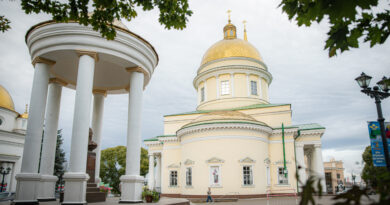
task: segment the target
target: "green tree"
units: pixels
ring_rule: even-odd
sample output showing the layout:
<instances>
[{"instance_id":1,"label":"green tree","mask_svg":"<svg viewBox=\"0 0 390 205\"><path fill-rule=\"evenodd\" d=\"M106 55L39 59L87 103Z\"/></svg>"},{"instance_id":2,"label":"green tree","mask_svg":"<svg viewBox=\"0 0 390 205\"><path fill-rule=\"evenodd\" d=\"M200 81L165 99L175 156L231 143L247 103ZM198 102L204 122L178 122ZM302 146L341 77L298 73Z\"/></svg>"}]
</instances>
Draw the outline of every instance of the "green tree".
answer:
<instances>
[{"instance_id":1,"label":"green tree","mask_svg":"<svg viewBox=\"0 0 390 205\"><path fill-rule=\"evenodd\" d=\"M95 31L99 31L102 35L108 39L114 39L116 32L113 26L114 20L119 20L122 18L130 21L137 16L136 7L140 7L145 11L149 11L155 8L158 8L160 12L159 19L160 24L164 25L168 29L184 29L188 20L187 18L192 15L192 11L189 8L188 0L93 0L91 4L90 4L90 0L68 0L67 2L56 0L22 0L21 5L26 14L37 13L46 13L52 16L56 22L63 22L76 21L85 26L91 25ZM0 30L4 32L10 28L10 21L3 16L0 16ZM88 15L90 11L92 11L92 15ZM92 5L92 9L88 6Z\"/></svg>"},{"instance_id":2,"label":"green tree","mask_svg":"<svg viewBox=\"0 0 390 205\"><path fill-rule=\"evenodd\" d=\"M103 182L110 184L111 187L113 187L113 193L120 193L119 187L120 181L120 176L125 175L126 161L126 146L118 146L116 147L108 148L101 151L100 177ZM148 152L145 148L141 148L141 157L140 164L141 162L140 172L143 176L147 173L149 160L148 159Z\"/></svg>"},{"instance_id":3,"label":"green tree","mask_svg":"<svg viewBox=\"0 0 390 205\"><path fill-rule=\"evenodd\" d=\"M328 49L329 57L336 55L338 50L341 53L352 48L359 48L359 39L363 38L364 42L370 42L370 46L372 47L378 44L384 44L390 33L390 12L388 9L378 8L378 0L292 0L282 0L279 6L282 7L283 12L287 13L289 19L295 20L299 26L309 26L314 22L320 23L324 18L328 20L330 27L324 49Z\"/></svg>"},{"instance_id":4,"label":"green tree","mask_svg":"<svg viewBox=\"0 0 390 205\"><path fill-rule=\"evenodd\" d=\"M376 187L377 187L379 182L379 178L382 174L386 173L386 167L374 167L373 162L371 148L371 146L367 146L365 149L365 150L362 155L363 160L365 164L361 175L362 179L366 182L366 184L370 185L375 188Z\"/></svg>"},{"instance_id":5,"label":"green tree","mask_svg":"<svg viewBox=\"0 0 390 205\"><path fill-rule=\"evenodd\" d=\"M59 180L58 180L56 184L58 187L58 184L62 184L62 177L65 171L64 163L66 162L65 153L63 149L62 148L63 141L62 134L62 129L61 129L57 131L57 138L56 149L55 158L54 171L54 175L58 177Z\"/></svg>"}]
</instances>

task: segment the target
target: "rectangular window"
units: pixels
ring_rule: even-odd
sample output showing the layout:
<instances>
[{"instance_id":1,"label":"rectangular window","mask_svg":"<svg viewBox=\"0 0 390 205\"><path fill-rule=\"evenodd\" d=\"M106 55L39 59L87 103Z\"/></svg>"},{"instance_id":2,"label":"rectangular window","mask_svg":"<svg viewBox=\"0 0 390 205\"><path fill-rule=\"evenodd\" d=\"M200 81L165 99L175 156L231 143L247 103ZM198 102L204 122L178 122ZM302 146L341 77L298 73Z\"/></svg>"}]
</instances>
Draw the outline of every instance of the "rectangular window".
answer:
<instances>
[{"instance_id":1,"label":"rectangular window","mask_svg":"<svg viewBox=\"0 0 390 205\"><path fill-rule=\"evenodd\" d=\"M286 172L285 174L285 169L283 167L279 167L278 170L278 184L288 184L288 175L287 170L286 168Z\"/></svg>"},{"instance_id":2,"label":"rectangular window","mask_svg":"<svg viewBox=\"0 0 390 205\"><path fill-rule=\"evenodd\" d=\"M267 185L270 186L271 184L271 178L270 171L270 167L266 167L267 179Z\"/></svg>"},{"instance_id":3,"label":"rectangular window","mask_svg":"<svg viewBox=\"0 0 390 205\"><path fill-rule=\"evenodd\" d=\"M227 95L231 92L230 91L229 81L221 81L221 95Z\"/></svg>"},{"instance_id":4,"label":"rectangular window","mask_svg":"<svg viewBox=\"0 0 390 205\"><path fill-rule=\"evenodd\" d=\"M337 174L337 179L340 179L340 174Z\"/></svg>"},{"instance_id":5,"label":"rectangular window","mask_svg":"<svg viewBox=\"0 0 390 205\"><path fill-rule=\"evenodd\" d=\"M210 169L210 185L213 186L220 186L220 173L219 166L211 166Z\"/></svg>"},{"instance_id":6,"label":"rectangular window","mask_svg":"<svg viewBox=\"0 0 390 205\"><path fill-rule=\"evenodd\" d=\"M170 171L170 186L177 186L177 171Z\"/></svg>"},{"instance_id":7,"label":"rectangular window","mask_svg":"<svg viewBox=\"0 0 390 205\"><path fill-rule=\"evenodd\" d=\"M203 86L201 89L201 101L202 103L205 99L205 90Z\"/></svg>"},{"instance_id":8,"label":"rectangular window","mask_svg":"<svg viewBox=\"0 0 390 205\"><path fill-rule=\"evenodd\" d=\"M192 186L192 168L190 167L188 167L186 171L186 185L188 186Z\"/></svg>"},{"instance_id":9,"label":"rectangular window","mask_svg":"<svg viewBox=\"0 0 390 205\"><path fill-rule=\"evenodd\" d=\"M258 95L257 88L257 82L255 81L251 81L251 95Z\"/></svg>"},{"instance_id":10,"label":"rectangular window","mask_svg":"<svg viewBox=\"0 0 390 205\"><path fill-rule=\"evenodd\" d=\"M246 185L253 185L253 181L252 168L251 166L243 166L243 184Z\"/></svg>"}]
</instances>

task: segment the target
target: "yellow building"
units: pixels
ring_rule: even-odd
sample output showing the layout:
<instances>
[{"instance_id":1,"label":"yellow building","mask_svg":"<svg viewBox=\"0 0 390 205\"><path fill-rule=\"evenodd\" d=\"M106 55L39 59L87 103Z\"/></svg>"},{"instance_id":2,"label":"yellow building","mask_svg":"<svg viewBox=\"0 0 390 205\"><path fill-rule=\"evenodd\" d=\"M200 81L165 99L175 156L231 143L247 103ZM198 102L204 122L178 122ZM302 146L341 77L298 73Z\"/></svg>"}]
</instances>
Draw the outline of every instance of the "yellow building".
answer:
<instances>
[{"instance_id":1,"label":"yellow building","mask_svg":"<svg viewBox=\"0 0 390 205\"><path fill-rule=\"evenodd\" d=\"M323 177L324 172L321 149L321 138L326 128L316 124L292 125L292 112L290 104L272 104L269 99L268 88L272 80L272 76L258 51L247 39L246 29L242 40L238 38L236 28L229 19L228 23L223 29L223 39L217 42L208 49L202 59L193 83L198 95L198 108L194 111L185 113L164 115L164 135L143 141L149 150L150 163L148 183L149 188L161 191L163 196L182 197L205 197L210 186L213 197L220 197L228 195L237 196L241 198L260 197L270 193L297 193L298 185L294 174L299 171L300 179L305 180L308 174L318 174ZM153 169L153 163L156 159L156 167ZM298 170L298 163L302 168Z\"/></svg>"},{"instance_id":2,"label":"yellow building","mask_svg":"<svg viewBox=\"0 0 390 205\"><path fill-rule=\"evenodd\" d=\"M324 162L324 166L326 183L327 192L335 194L339 191L343 191L342 190L345 185L344 174L343 161L340 160L338 161L333 158L328 162Z\"/></svg>"}]
</instances>

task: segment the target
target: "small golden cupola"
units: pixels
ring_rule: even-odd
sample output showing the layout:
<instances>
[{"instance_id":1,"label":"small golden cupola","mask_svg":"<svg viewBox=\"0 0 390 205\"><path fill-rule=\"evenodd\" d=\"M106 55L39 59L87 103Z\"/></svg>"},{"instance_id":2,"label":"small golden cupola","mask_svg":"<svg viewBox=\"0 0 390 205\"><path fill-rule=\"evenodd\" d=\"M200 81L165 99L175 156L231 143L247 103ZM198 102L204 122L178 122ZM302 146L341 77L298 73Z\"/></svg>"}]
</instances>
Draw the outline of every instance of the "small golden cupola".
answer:
<instances>
[{"instance_id":1,"label":"small golden cupola","mask_svg":"<svg viewBox=\"0 0 390 205\"><path fill-rule=\"evenodd\" d=\"M231 24L231 21L230 16L231 10L228 10L228 23L223 29L224 35L224 39L236 39L237 37L236 29L235 25Z\"/></svg>"}]
</instances>

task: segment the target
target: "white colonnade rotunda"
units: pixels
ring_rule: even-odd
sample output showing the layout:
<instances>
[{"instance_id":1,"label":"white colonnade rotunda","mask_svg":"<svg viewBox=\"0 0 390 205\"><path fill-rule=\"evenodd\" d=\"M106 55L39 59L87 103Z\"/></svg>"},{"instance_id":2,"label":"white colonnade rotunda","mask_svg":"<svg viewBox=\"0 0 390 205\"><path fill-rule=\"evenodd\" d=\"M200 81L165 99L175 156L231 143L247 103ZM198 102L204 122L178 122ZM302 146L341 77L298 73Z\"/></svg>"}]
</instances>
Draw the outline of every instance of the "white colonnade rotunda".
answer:
<instances>
[{"instance_id":1,"label":"white colonnade rotunda","mask_svg":"<svg viewBox=\"0 0 390 205\"><path fill-rule=\"evenodd\" d=\"M140 202L144 179L140 174L141 124L141 114L143 91L150 80L154 70L158 63L158 56L152 45L142 38L128 30L120 21L113 22L117 33L115 40L107 40L101 37L101 34L86 26L81 25L76 22L64 23L57 23L53 21L46 21L32 27L26 34L26 41L31 57L34 68L34 76L31 95L28 121L21 172L16 175L17 184L15 204L37 204L41 201L55 200L54 190L57 177L53 175L56 141L62 88L66 87L76 90L69 165L68 171L64 174L65 188L63 204L86 204L86 189L89 176L86 172L89 127L92 121L93 139L98 145L96 151L96 176L99 177L101 131L105 96L112 94L128 94L129 99L128 106L126 172L120 179L122 183L122 193L120 202ZM42 158L40 168L38 171L38 163L40 155L43 124L45 124L44 139L42 146ZM91 108L93 95L93 110Z\"/></svg>"}]
</instances>

